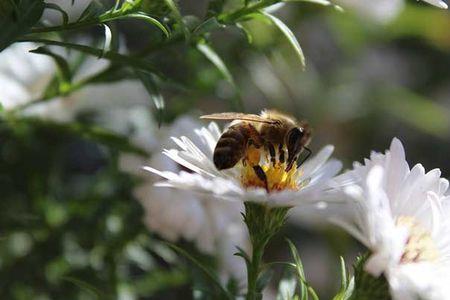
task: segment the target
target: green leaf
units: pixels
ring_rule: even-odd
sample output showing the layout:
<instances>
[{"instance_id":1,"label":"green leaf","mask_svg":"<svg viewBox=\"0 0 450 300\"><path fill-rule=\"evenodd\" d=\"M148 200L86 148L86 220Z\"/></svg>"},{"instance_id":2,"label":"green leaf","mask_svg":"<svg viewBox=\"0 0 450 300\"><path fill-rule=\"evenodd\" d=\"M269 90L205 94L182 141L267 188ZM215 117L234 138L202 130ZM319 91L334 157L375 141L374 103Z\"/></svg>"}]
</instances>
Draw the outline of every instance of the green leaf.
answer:
<instances>
[{"instance_id":1,"label":"green leaf","mask_svg":"<svg viewBox=\"0 0 450 300\"><path fill-rule=\"evenodd\" d=\"M97 299L100 299L106 296L105 293L102 292L94 286L90 284L89 283L71 276L63 276L62 279L75 285L81 289L85 291L92 296Z\"/></svg>"},{"instance_id":2,"label":"green leaf","mask_svg":"<svg viewBox=\"0 0 450 300\"><path fill-rule=\"evenodd\" d=\"M29 32L32 26L36 24L41 17L45 7L45 3L41 0L12 0L6 1L0 1L0 52L10 44L14 42L18 37Z\"/></svg>"},{"instance_id":3,"label":"green leaf","mask_svg":"<svg viewBox=\"0 0 450 300\"><path fill-rule=\"evenodd\" d=\"M379 277L375 277L363 269L371 253L367 253L358 257L357 257L356 261L353 266L354 270L354 285L351 290L352 292L349 297L347 292L347 299L356 300L370 300L374 299L381 300L391 300L389 284L386 278L383 273Z\"/></svg>"},{"instance_id":4,"label":"green leaf","mask_svg":"<svg viewBox=\"0 0 450 300\"><path fill-rule=\"evenodd\" d=\"M291 277L283 278L280 282L278 288L278 292L276 300L290 300L294 299L296 288L296 283L297 281L295 277L289 276Z\"/></svg>"},{"instance_id":5,"label":"green leaf","mask_svg":"<svg viewBox=\"0 0 450 300\"><path fill-rule=\"evenodd\" d=\"M161 76L157 70L150 63L144 59L135 58L130 56L123 55L114 51L110 51L103 53L102 49L99 49L88 46L70 43L51 40L30 38L31 39L23 39L18 41L23 42L30 42L43 43L48 45L52 45L72 49L98 57L103 54L103 58L107 59L117 64L122 65L127 65L137 69L153 73Z\"/></svg>"},{"instance_id":6,"label":"green leaf","mask_svg":"<svg viewBox=\"0 0 450 300\"><path fill-rule=\"evenodd\" d=\"M62 17L63 25L67 25L68 21L69 21L69 17L67 13L58 5L54 3L45 3L45 9L50 9L55 10L61 13Z\"/></svg>"},{"instance_id":7,"label":"green leaf","mask_svg":"<svg viewBox=\"0 0 450 300\"><path fill-rule=\"evenodd\" d=\"M111 51L112 39L112 32L110 28L107 24L102 24L102 25L104 29L104 42L102 52L99 58L103 57L107 52Z\"/></svg>"},{"instance_id":8,"label":"green leaf","mask_svg":"<svg viewBox=\"0 0 450 300\"><path fill-rule=\"evenodd\" d=\"M248 43L251 44L253 43L253 37L250 31L241 23L237 23L235 24L240 30L241 28L241 30L245 35Z\"/></svg>"},{"instance_id":9,"label":"green leaf","mask_svg":"<svg viewBox=\"0 0 450 300\"><path fill-rule=\"evenodd\" d=\"M160 125L162 121L162 116L165 105L164 99L160 92L158 86L155 82L153 75L145 72L140 71L136 71L138 78L140 79L147 91L157 111L158 120L158 124Z\"/></svg>"},{"instance_id":10,"label":"green leaf","mask_svg":"<svg viewBox=\"0 0 450 300\"><path fill-rule=\"evenodd\" d=\"M345 290L346 289L348 284L347 279L347 272L345 262L343 257L341 255L340 259L341 275L341 290Z\"/></svg>"},{"instance_id":11,"label":"green leaf","mask_svg":"<svg viewBox=\"0 0 450 300\"><path fill-rule=\"evenodd\" d=\"M230 72L224 62L221 58L214 50L214 49L204 42L201 41L197 43L197 50L201 53L217 68L224 78L224 79L228 81L234 89L237 95L233 98L233 105L235 109L242 110L242 105L237 86Z\"/></svg>"},{"instance_id":12,"label":"green leaf","mask_svg":"<svg viewBox=\"0 0 450 300\"><path fill-rule=\"evenodd\" d=\"M225 0L210 0L208 4L207 15L210 16L218 15L221 13L222 13L224 5L225 5Z\"/></svg>"},{"instance_id":13,"label":"green leaf","mask_svg":"<svg viewBox=\"0 0 450 300\"><path fill-rule=\"evenodd\" d=\"M65 58L58 54L54 53L49 49L45 47L40 47L29 52L39 54L50 56L55 62L58 67L61 77L63 81L68 83L71 82L72 76L69 65Z\"/></svg>"},{"instance_id":14,"label":"green leaf","mask_svg":"<svg viewBox=\"0 0 450 300\"><path fill-rule=\"evenodd\" d=\"M21 117L19 118L10 119L11 122L21 124L42 128L48 128L62 134L72 134L87 140L99 143L116 150L134 153L143 156L148 156L148 153L144 150L132 144L128 141L127 137L119 135L103 128L93 125L75 122L69 123L64 123L47 120L34 117Z\"/></svg>"},{"instance_id":15,"label":"green leaf","mask_svg":"<svg viewBox=\"0 0 450 300\"><path fill-rule=\"evenodd\" d=\"M194 33L198 35L211 32L212 30L225 27L226 26L220 23L219 23L216 17L211 17L199 25L194 29Z\"/></svg>"},{"instance_id":16,"label":"green leaf","mask_svg":"<svg viewBox=\"0 0 450 300\"><path fill-rule=\"evenodd\" d=\"M215 274L211 270L196 259L184 250L174 244L166 243L174 250L181 255L186 258L198 268L202 271L211 282L212 283L217 286L223 295L227 299L233 299L232 295L224 288Z\"/></svg>"},{"instance_id":17,"label":"green leaf","mask_svg":"<svg viewBox=\"0 0 450 300\"><path fill-rule=\"evenodd\" d=\"M268 268L266 269L264 269L259 275L257 279L256 285L256 289L258 292L262 292L264 288L265 288L272 278L274 274L274 272L272 269Z\"/></svg>"},{"instance_id":18,"label":"green leaf","mask_svg":"<svg viewBox=\"0 0 450 300\"><path fill-rule=\"evenodd\" d=\"M77 21L78 22L85 21L85 20L93 18L98 17L103 13L105 9L103 4L98 0L92 0L89 4L84 10L79 17Z\"/></svg>"},{"instance_id":19,"label":"green leaf","mask_svg":"<svg viewBox=\"0 0 450 300\"><path fill-rule=\"evenodd\" d=\"M347 299L346 296L348 293L348 285L349 287L347 271L343 257L340 257L341 280L341 283L340 288L337 294L333 299L334 300L343 300Z\"/></svg>"},{"instance_id":20,"label":"green leaf","mask_svg":"<svg viewBox=\"0 0 450 300\"><path fill-rule=\"evenodd\" d=\"M299 255L297 250L295 246L291 241L287 239L291 253L292 258L293 257L296 268L296 269L298 280L300 284L301 296L300 300L307 300L308 298L308 293L312 298L313 300L317 300L319 299L317 295L313 289L309 285L306 280L306 279L302 263Z\"/></svg>"},{"instance_id":21,"label":"green leaf","mask_svg":"<svg viewBox=\"0 0 450 300\"><path fill-rule=\"evenodd\" d=\"M170 0L164 0L164 1L171 11L175 19L182 30L184 35L186 39L188 39L190 35L190 33L188 29L185 25L183 21L183 19L178 7L175 2L176 1Z\"/></svg>"},{"instance_id":22,"label":"green leaf","mask_svg":"<svg viewBox=\"0 0 450 300\"><path fill-rule=\"evenodd\" d=\"M292 31L279 19L276 17L266 12L261 11L260 14L269 20L281 31L293 48L298 57L299 60L302 67L302 69L304 69L306 64L304 55L299 43Z\"/></svg>"},{"instance_id":23,"label":"green leaf","mask_svg":"<svg viewBox=\"0 0 450 300\"><path fill-rule=\"evenodd\" d=\"M233 255L241 257L244 259L247 266L251 263L251 260L247 253L241 248L241 247L237 246L236 247L238 251Z\"/></svg>"},{"instance_id":24,"label":"green leaf","mask_svg":"<svg viewBox=\"0 0 450 300\"><path fill-rule=\"evenodd\" d=\"M129 14L128 14L116 17L113 19L118 19L133 18L143 20L150 24L154 25L160 29L168 39L170 37L170 33L166 27L160 22L156 19L143 13L131 13Z\"/></svg>"},{"instance_id":25,"label":"green leaf","mask_svg":"<svg viewBox=\"0 0 450 300\"><path fill-rule=\"evenodd\" d=\"M343 11L343 9L338 5L331 2L327 0L283 0L283 2L300 2L311 3L326 6L331 6L335 8L335 9L339 11Z\"/></svg>"}]
</instances>

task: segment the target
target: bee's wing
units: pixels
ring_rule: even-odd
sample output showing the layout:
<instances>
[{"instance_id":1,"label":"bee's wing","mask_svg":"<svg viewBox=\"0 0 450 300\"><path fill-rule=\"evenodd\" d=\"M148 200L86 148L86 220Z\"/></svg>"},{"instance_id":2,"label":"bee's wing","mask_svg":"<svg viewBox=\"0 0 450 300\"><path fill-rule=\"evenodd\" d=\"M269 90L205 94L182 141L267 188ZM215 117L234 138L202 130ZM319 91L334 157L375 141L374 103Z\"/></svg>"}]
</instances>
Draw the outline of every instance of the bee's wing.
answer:
<instances>
[{"instance_id":1,"label":"bee's wing","mask_svg":"<svg viewBox=\"0 0 450 300\"><path fill-rule=\"evenodd\" d=\"M249 114L232 112L225 112L223 113L218 113L206 115L204 115L200 117L201 119L218 120L229 120L227 121L238 120L249 121L263 123L273 124L277 123L277 121L272 119L264 118L258 115L253 114Z\"/></svg>"}]
</instances>

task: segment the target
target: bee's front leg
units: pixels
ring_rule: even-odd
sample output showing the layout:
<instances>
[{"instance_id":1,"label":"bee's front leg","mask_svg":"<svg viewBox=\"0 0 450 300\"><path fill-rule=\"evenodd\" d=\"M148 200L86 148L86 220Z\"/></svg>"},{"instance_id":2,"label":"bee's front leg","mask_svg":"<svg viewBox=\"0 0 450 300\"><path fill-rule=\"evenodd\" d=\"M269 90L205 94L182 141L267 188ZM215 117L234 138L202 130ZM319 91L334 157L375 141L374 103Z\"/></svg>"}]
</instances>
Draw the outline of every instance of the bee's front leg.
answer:
<instances>
[{"instance_id":1,"label":"bee's front leg","mask_svg":"<svg viewBox=\"0 0 450 300\"><path fill-rule=\"evenodd\" d=\"M264 171L261 167L260 165L256 165L252 167L254 168L252 169L256 172L255 173L260 180L264 182L265 188L268 194L270 192L269 189L267 177Z\"/></svg>"}]
</instances>

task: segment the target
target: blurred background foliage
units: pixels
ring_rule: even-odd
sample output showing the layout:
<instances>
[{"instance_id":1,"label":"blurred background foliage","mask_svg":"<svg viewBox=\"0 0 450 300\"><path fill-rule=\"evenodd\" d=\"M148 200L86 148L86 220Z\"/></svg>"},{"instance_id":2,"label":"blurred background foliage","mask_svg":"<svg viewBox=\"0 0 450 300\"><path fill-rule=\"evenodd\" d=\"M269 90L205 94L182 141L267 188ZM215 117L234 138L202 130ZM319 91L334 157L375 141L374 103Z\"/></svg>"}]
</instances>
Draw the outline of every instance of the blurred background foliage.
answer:
<instances>
[{"instance_id":1,"label":"blurred background foliage","mask_svg":"<svg viewBox=\"0 0 450 300\"><path fill-rule=\"evenodd\" d=\"M303 71L298 54L276 27L265 19L255 18L236 26L223 27L233 14L220 15L221 5L226 2L224 11L233 12L244 4L239 1L179 0L177 9L172 1L141 1L140 11L151 16L153 20L134 15L112 22L109 15L100 14L114 6L113 1L95 1L85 13L86 20L95 15L103 26L88 26L44 32L49 25L40 17L45 8L40 1L0 1L2 16L1 49L16 41L35 40L47 45L65 44L76 59L59 60L59 70L38 102L52 101L56 97L65 97L89 84L107 83L112 85L125 78L140 79L149 93L143 101L151 119L165 127L181 115L236 110L255 113L264 108L275 108L309 120L314 129L313 151L328 143L336 145L336 156L349 168L352 162L368 156L370 150L385 150L395 135L405 143L410 163L421 162L429 169L440 167L445 177L449 177L450 125L450 13L413 1L407 1L404 9L387 23L367 19L352 12L300 1L287 3L274 13L291 29L299 41L307 61ZM0 215L0 299L186 299L194 296L190 287L193 283L201 286L204 277L185 260L179 256L156 234L149 232L142 223L143 209L131 192L140 179L122 171L119 165L119 153L130 152L146 156L150 152L128 141L127 134L119 135L109 130L114 119L96 118L99 110L108 109L94 104L69 123L60 123L20 114L17 109L3 109L0 124L0 189L2 196ZM297 244L310 282L325 300L337 290L338 256L343 255L352 258L358 248L343 232L328 228L314 229L294 220L272 244L267 254L274 260L288 259L289 253L282 237L287 235ZM105 70L79 82L72 80L81 61L94 54L112 62ZM179 242L197 257L212 263L213 259L197 251L188 242ZM37 50L59 56L62 50L55 47ZM223 16L221 25L211 16ZM52 20L63 18L57 11ZM86 49L73 46L87 43ZM167 38L164 29L171 33Z\"/></svg>"}]
</instances>

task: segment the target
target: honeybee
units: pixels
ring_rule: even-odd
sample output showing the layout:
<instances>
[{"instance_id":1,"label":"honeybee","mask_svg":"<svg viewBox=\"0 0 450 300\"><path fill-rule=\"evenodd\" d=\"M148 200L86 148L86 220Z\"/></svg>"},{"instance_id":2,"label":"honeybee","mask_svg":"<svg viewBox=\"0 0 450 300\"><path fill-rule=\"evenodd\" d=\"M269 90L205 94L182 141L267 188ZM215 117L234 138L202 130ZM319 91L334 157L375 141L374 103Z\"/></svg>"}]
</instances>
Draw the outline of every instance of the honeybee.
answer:
<instances>
[{"instance_id":1,"label":"honeybee","mask_svg":"<svg viewBox=\"0 0 450 300\"><path fill-rule=\"evenodd\" d=\"M267 178L265 173L260 164L260 151L252 151L253 148L257 150L263 147L268 152L272 165L277 162L286 163L285 171L289 172L299 157L303 150L307 152L306 156L297 166L301 165L311 154L311 150L307 147L311 138L311 129L306 121L299 122L294 118L274 110L263 110L260 115L229 112L219 113L201 116L200 119L219 120L227 120L232 122L225 132L222 134L217 143L213 155L213 162L218 170L228 169L234 167L241 159L244 164L249 163L253 168L258 178L267 184Z\"/></svg>"}]
</instances>

